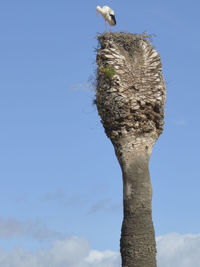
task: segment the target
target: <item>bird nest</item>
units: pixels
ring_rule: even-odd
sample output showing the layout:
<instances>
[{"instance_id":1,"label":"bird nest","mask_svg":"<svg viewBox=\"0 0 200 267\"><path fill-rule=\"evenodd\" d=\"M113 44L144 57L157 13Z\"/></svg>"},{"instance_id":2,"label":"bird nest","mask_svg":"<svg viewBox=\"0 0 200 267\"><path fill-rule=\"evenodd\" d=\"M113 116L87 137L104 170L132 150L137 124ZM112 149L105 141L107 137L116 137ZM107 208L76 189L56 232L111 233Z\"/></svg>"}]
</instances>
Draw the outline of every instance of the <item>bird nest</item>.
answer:
<instances>
[{"instance_id":1,"label":"bird nest","mask_svg":"<svg viewBox=\"0 0 200 267\"><path fill-rule=\"evenodd\" d=\"M152 35L148 35L145 31L143 34L134 34L122 32L116 33L118 32L112 32L108 33L99 34L97 37L101 49L107 48L106 45L107 42L110 41L109 42L117 44L120 47L129 53L131 59L136 53L141 53L141 48L140 44L141 40L142 40L148 44L150 44L151 38L152 40Z\"/></svg>"}]
</instances>

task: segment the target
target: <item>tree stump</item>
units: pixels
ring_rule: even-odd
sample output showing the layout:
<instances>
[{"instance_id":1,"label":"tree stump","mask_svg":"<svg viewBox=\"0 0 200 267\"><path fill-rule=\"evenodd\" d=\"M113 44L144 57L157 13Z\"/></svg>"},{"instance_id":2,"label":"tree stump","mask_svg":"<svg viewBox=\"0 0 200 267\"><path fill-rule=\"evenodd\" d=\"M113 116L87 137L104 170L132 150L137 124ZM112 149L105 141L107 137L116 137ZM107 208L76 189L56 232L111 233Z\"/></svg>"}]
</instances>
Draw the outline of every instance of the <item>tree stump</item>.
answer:
<instances>
[{"instance_id":1,"label":"tree stump","mask_svg":"<svg viewBox=\"0 0 200 267\"><path fill-rule=\"evenodd\" d=\"M152 189L149 172L149 160L152 152L152 148L154 144L163 130L164 118L165 90L166 92L165 84L163 79L161 62L159 54L151 43L148 37L144 35L124 33L105 33L98 36L99 46L96 59L97 65L97 80L96 97L95 102L106 134L113 144L117 158L121 167L123 176L123 200L124 216L122 225L120 245L120 250L122 258L122 267L156 267L156 249L155 234L152 219Z\"/></svg>"}]
</instances>

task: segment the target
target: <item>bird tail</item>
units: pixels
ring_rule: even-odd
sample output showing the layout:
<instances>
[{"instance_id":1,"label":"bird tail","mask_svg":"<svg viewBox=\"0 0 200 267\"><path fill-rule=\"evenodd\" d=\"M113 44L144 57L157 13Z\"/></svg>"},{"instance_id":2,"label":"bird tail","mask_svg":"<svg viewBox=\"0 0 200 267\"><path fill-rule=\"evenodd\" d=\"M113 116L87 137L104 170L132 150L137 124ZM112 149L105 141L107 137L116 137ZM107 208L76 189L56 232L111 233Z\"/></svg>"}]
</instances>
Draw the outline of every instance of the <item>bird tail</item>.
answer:
<instances>
[{"instance_id":1,"label":"bird tail","mask_svg":"<svg viewBox=\"0 0 200 267\"><path fill-rule=\"evenodd\" d=\"M111 14L110 15L112 20L112 24L113 26L116 25L116 20L115 15Z\"/></svg>"}]
</instances>

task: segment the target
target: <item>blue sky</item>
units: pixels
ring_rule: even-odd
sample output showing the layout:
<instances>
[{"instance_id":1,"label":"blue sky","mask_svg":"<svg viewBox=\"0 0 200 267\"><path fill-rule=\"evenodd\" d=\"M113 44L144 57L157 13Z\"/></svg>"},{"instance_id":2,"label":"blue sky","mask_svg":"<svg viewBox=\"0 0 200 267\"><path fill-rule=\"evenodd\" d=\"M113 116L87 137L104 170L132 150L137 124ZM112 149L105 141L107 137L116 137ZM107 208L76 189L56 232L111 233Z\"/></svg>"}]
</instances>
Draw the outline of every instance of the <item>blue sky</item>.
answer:
<instances>
[{"instance_id":1,"label":"blue sky","mask_svg":"<svg viewBox=\"0 0 200 267\"><path fill-rule=\"evenodd\" d=\"M111 144L105 135L95 107L92 103L95 93L90 87L88 81L95 71L95 49L97 45L96 34L104 31L104 22L102 17L96 17L96 5L108 5L115 10L117 24L113 31L122 31L136 33L146 32L157 35L153 39L153 43L160 53L167 87L166 115L164 132L154 148L150 164L150 169L153 188L153 214L156 236L167 236L176 233L175 237L182 239L189 234L198 240L200 220L199 207L200 197L199 150L200 146L199 135L199 100L200 96L199 85L199 64L200 60L199 45L200 40L199 31L200 24L199 15L200 5L199 1L159 1L155 0L127 1L99 1L93 0L77 1L52 0L16 1L7 0L0 3L0 175L0 248L10 253L17 249L34 253L39 249L47 249L53 244L58 248L62 241L75 242L72 237L77 236L76 242L86 242L99 255L100 251L108 250L114 253L118 251L122 218L122 183L121 172ZM101 266L113 266L115 259L112 263L104 262ZM168 267L167 263L162 262L159 267ZM62 267L57 262L55 266ZM43 263L42 267L49 264Z\"/></svg>"}]
</instances>

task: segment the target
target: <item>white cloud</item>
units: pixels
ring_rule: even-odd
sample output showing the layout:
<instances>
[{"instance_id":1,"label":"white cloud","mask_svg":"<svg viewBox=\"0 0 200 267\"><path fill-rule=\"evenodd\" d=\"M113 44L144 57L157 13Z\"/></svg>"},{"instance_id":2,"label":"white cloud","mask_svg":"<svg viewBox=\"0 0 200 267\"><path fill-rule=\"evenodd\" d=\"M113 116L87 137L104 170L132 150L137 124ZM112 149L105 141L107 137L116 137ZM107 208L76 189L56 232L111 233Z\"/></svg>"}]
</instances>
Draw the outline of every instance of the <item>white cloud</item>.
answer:
<instances>
[{"instance_id":1,"label":"white cloud","mask_svg":"<svg viewBox=\"0 0 200 267\"><path fill-rule=\"evenodd\" d=\"M158 262L158 267L196 267L200 266L200 234L198 235L183 235L176 233L172 233L167 235L158 237L157 240L157 244L158 254L157 258Z\"/></svg>"},{"instance_id":2,"label":"white cloud","mask_svg":"<svg viewBox=\"0 0 200 267\"><path fill-rule=\"evenodd\" d=\"M47 227L43 225L38 221L21 221L14 218L9 218L5 219L0 217L0 238L3 239L11 239L16 237L20 238L21 237L30 237L40 241L51 239L57 239L62 237L64 236L60 233L56 231L52 230Z\"/></svg>"},{"instance_id":3,"label":"white cloud","mask_svg":"<svg viewBox=\"0 0 200 267\"><path fill-rule=\"evenodd\" d=\"M188 125L187 121L184 119L177 119L173 121L176 125L180 126L184 126L183 127Z\"/></svg>"},{"instance_id":4,"label":"white cloud","mask_svg":"<svg viewBox=\"0 0 200 267\"><path fill-rule=\"evenodd\" d=\"M121 211L122 207L121 204L117 204L116 202L116 204L112 203L112 200L108 198L109 199L102 199L98 201L89 209L88 214L91 214L96 213L101 211L105 212L106 211L112 212Z\"/></svg>"},{"instance_id":5,"label":"white cloud","mask_svg":"<svg viewBox=\"0 0 200 267\"><path fill-rule=\"evenodd\" d=\"M7 253L5 250L0 250L0 267L57 267L116 267L120 267L120 256L118 252L106 251L102 252L93 250L91 250L89 244L87 240L83 238L72 237L72 238L64 240L60 240L53 243L51 247L47 250L39 250L35 253L31 253L26 251L22 249L14 249Z\"/></svg>"},{"instance_id":6,"label":"white cloud","mask_svg":"<svg viewBox=\"0 0 200 267\"><path fill-rule=\"evenodd\" d=\"M48 203L49 201L53 202L58 205L59 205L60 208L62 205L65 209L67 205L68 206L72 207L79 205L79 206L82 205L86 201L84 196L80 195L74 195L76 194L68 195L61 190L60 189L58 190L53 192L49 192L45 194L45 195L40 198L41 202Z\"/></svg>"},{"instance_id":7,"label":"white cloud","mask_svg":"<svg viewBox=\"0 0 200 267\"><path fill-rule=\"evenodd\" d=\"M47 250L41 249L36 252L37 253L28 252L22 249L14 249L9 252L2 249L0 251L0 267L67 267L120 267L120 256L119 252L109 251L102 251L92 250L87 239L75 237L71 237L71 238L54 242ZM163 236L157 237L158 257L157 255L158 263L158 267L196 267L200 266L200 235L182 235L174 233Z\"/></svg>"},{"instance_id":8,"label":"white cloud","mask_svg":"<svg viewBox=\"0 0 200 267\"><path fill-rule=\"evenodd\" d=\"M87 83L80 83L76 84L71 87L74 90L79 90L83 91L81 90L92 92L94 92L96 88L96 83L95 78L91 77Z\"/></svg>"}]
</instances>

